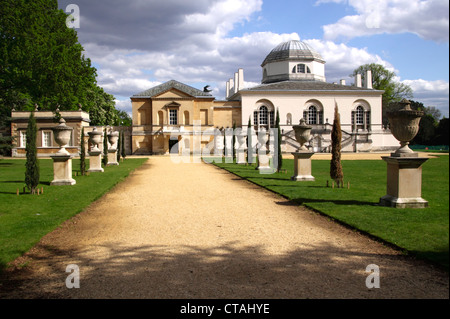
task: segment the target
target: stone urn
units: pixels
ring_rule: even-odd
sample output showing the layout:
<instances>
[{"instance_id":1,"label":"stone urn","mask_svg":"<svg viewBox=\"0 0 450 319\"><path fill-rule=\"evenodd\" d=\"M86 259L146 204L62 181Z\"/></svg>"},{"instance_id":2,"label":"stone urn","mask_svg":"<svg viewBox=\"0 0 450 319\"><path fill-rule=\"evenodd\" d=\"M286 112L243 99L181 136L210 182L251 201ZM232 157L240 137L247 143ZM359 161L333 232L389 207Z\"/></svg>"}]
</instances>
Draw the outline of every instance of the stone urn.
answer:
<instances>
[{"instance_id":1,"label":"stone urn","mask_svg":"<svg viewBox=\"0 0 450 319\"><path fill-rule=\"evenodd\" d=\"M107 135L109 144L111 145L111 150L116 150L117 148L117 143L119 136L119 132L117 131L113 131L111 130Z\"/></svg>"},{"instance_id":2,"label":"stone urn","mask_svg":"<svg viewBox=\"0 0 450 319\"><path fill-rule=\"evenodd\" d=\"M96 152L101 150L98 147L102 140L102 132L99 131L98 132L96 127L95 126L91 132L88 132L89 138L89 140L92 145L92 150L90 151Z\"/></svg>"},{"instance_id":3,"label":"stone urn","mask_svg":"<svg viewBox=\"0 0 450 319\"><path fill-rule=\"evenodd\" d=\"M239 134L238 136L237 134L238 145L239 143L238 149L240 149L244 150L246 147L246 139L247 135L245 134Z\"/></svg>"},{"instance_id":4,"label":"stone urn","mask_svg":"<svg viewBox=\"0 0 450 319\"><path fill-rule=\"evenodd\" d=\"M70 155L70 154L65 148L69 143L70 141L73 128L66 125L66 122L62 117L59 122L59 125L53 128L54 139L56 143L60 146L60 148L56 155Z\"/></svg>"},{"instance_id":5,"label":"stone urn","mask_svg":"<svg viewBox=\"0 0 450 319\"><path fill-rule=\"evenodd\" d=\"M387 112L387 116L389 120L391 132L395 138L399 141L401 146L396 151L392 156L407 156L415 153L408 147L409 143L417 134L419 130L419 125L421 118L424 114L424 112L416 110L412 110L410 106L411 102L405 99L399 103L405 106L397 111L391 112Z\"/></svg>"},{"instance_id":6,"label":"stone urn","mask_svg":"<svg viewBox=\"0 0 450 319\"><path fill-rule=\"evenodd\" d=\"M296 151L308 151L308 149L304 144L310 140L310 135L312 128L311 126L306 125L306 122L304 118L302 118L299 125L294 125L293 128L295 132L295 137L297 141L300 145L300 148Z\"/></svg>"}]
</instances>

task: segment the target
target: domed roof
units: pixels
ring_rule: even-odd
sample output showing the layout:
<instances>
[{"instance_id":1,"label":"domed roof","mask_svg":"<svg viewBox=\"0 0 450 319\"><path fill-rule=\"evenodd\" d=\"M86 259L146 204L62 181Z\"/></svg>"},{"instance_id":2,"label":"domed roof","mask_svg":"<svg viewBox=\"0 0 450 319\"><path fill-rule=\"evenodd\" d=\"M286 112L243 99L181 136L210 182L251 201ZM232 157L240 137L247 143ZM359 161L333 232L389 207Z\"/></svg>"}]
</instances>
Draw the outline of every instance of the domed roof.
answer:
<instances>
[{"instance_id":1,"label":"domed roof","mask_svg":"<svg viewBox=\"0 0 450 319\"><path fill-rule=\"evenodd\" d=\"M296 40L292 40L280 44L271 51L262 64L263 67L267 63L285 60L298 60L302 59L311 60L317 60L325 62L320 54L307 44L303 42Z\"/></svg>"}]
</instances>

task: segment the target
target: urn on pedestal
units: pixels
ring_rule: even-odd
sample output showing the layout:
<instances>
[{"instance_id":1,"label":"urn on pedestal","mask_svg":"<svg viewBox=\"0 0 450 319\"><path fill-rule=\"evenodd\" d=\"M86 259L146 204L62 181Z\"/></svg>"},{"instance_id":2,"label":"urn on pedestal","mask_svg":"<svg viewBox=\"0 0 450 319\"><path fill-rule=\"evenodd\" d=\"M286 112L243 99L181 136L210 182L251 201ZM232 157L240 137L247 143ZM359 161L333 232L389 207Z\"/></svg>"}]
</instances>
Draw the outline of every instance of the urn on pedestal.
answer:
<instances>
[{"instance_id":1,"label":"urn on pedestal","mask_svg":"<svg viewBox=\"0 0 450 319\"><path fill-rule=\"evenodd\" d=\"M101 165L102 160L102 153L98 146L99 146L100 142L101 144L103 133L99 131L98 132L96 127L94 127L92 131L88 132L89 138L90 144L91 142L92 147L89 152L90 159L90 167L88 171L89 172L104 172L104 170Z\"/></svg>"},{"instance_id":2,"label":"urn on pedestal","mask_svg":"<svg viewBox=\"0 0 450 319\"><path fill-rule=\"evenodd\" d=\"M112 131L112 128L107 135L108 141L110 145L110 147L108 150L108 161L107 165L120 165L117 161L117 155L118 147L117 143L119 136L119 132L117 131Z\"/></svg>"},{"instance_id":3,"label":"urn on pedestal","mask_svg":"<svg viewBox=\"0 0 450 319\"><path fill-rule=\"evenodd\" d=\"M73 129L65 124L66 122L62 117L59 122L59 125L53 128L54 137L55 141L60 147L59 151L52 156L53 163L54 178L50 185L73 185L77 183L72 177L72 157L68 151L64 148L70 143L71 136Z\"/></svg>"},{"instance_id":4,"label":"urn on pedestal","mask_svg":"<svg viewBox=\"0 0 450 319\"><path fill-rule=\"evenodd\" d=\"M405 106L398 111L387 113L391 131L395 138L399 141L401 146L389 157L381 157L387 164L387 194L380 198L380 205L398 208L423 208L428 206L428 202L421 197L422 175L422 165L429 159L425 157L419 157L418 153L414 152L409 148L408 143L418 134L420 120L423 115L421 111L412 110L408 100L404 100L400 103Z\"/></svg>"},{"instance_id":5,"label":"urn on pedestal","mask_svg":"<svg viewBox=\"0 0 450 319\"><path fill-rule=\"evenodd\" d=\"M294 156L294 174L291 178L291 180L298 181L315 181L315 178L311 174L312 169L311 162L311 158L315 152L310 152L304 144L310 140L311 133L312 127L307 125L305 119L302 118L299 125L294 125L293 128L295 132L295 137L300 146L297 151L292 153Z\"/></svg>"}]
</instances>

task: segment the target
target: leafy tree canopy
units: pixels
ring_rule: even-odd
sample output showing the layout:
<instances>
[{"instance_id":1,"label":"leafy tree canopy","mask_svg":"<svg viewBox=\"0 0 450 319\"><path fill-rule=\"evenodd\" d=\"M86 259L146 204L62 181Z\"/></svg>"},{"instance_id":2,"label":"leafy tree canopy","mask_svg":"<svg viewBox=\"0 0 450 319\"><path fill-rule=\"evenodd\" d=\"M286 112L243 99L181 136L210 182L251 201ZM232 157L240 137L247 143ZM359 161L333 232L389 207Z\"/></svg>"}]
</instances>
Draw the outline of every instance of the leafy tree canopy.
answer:
<instances>
[{"instance_id":1,"label":"leafy tree canopy","mask_svg":"<svg viewBox=\"0 0 450 319\"><path fill-rule=\"evenodd\" d=\"M91 65L90 59L85 57L83 48L79 42L76 31L66 26L67 13L58 8L58 0L23 0L5 1L1 0L0 6L0 120L8 117L12 108L31 111L37 103L41 110L55 110L59 106L60 110L77 110L81 103L82 109L90 113L93 125L114 124L118 117L118 112L115 108L114 97L106 93L96 83L97 70Z\"/></svg>"},{"instance_id":2,"label":"leafy tree canopy","mask_svg":"<svg viewBox=\"0 0 450 319\"><path fill-rule=\"evenodd\" d=\"M394 72L387 70L383 65L373 63L363 65L354 70L350 76L355 78L357 74L361 74L363 80L365 83L366 71L371 69L372 75L372 84L374 89L384 91L382 98L382 108L383 124L387 125L388 122L386 114L387 112L395 110L399 102L404 98L409 99L413 99L413 90L406 84L396 81L396 75Z\"/></svg>"}]
</instances>

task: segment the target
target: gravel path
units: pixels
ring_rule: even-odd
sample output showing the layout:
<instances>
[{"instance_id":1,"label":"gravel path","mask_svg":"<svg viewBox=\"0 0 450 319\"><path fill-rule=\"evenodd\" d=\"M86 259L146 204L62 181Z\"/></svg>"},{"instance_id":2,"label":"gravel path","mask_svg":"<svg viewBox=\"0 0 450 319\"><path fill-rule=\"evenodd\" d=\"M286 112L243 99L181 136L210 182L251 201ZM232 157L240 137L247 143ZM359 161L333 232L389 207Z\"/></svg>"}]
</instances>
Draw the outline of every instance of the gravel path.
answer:
<instances>
[{"instance_id":1,"label":"gravel path","mask_svg":"<svg viewBox=\"0 0 450 319\"><path fill-rule=\"evenodd\" d=\"M423 262L415 260L337 224L304 208L292 205L284 199L211 165L200 163L174 164L169 157L151 157L144 165L106 195L58 229L44 237L42 241L15 264L28 263L27 267L9 272L10 279L4 283L0 298L276 298L449 298L448 274ZM80 271L80 288L68 289L65 284L68 264L77 264ZM367 289L366 283L368 264L378 264L380 272L380 288Z\"/></svg>"}]
</instances>

